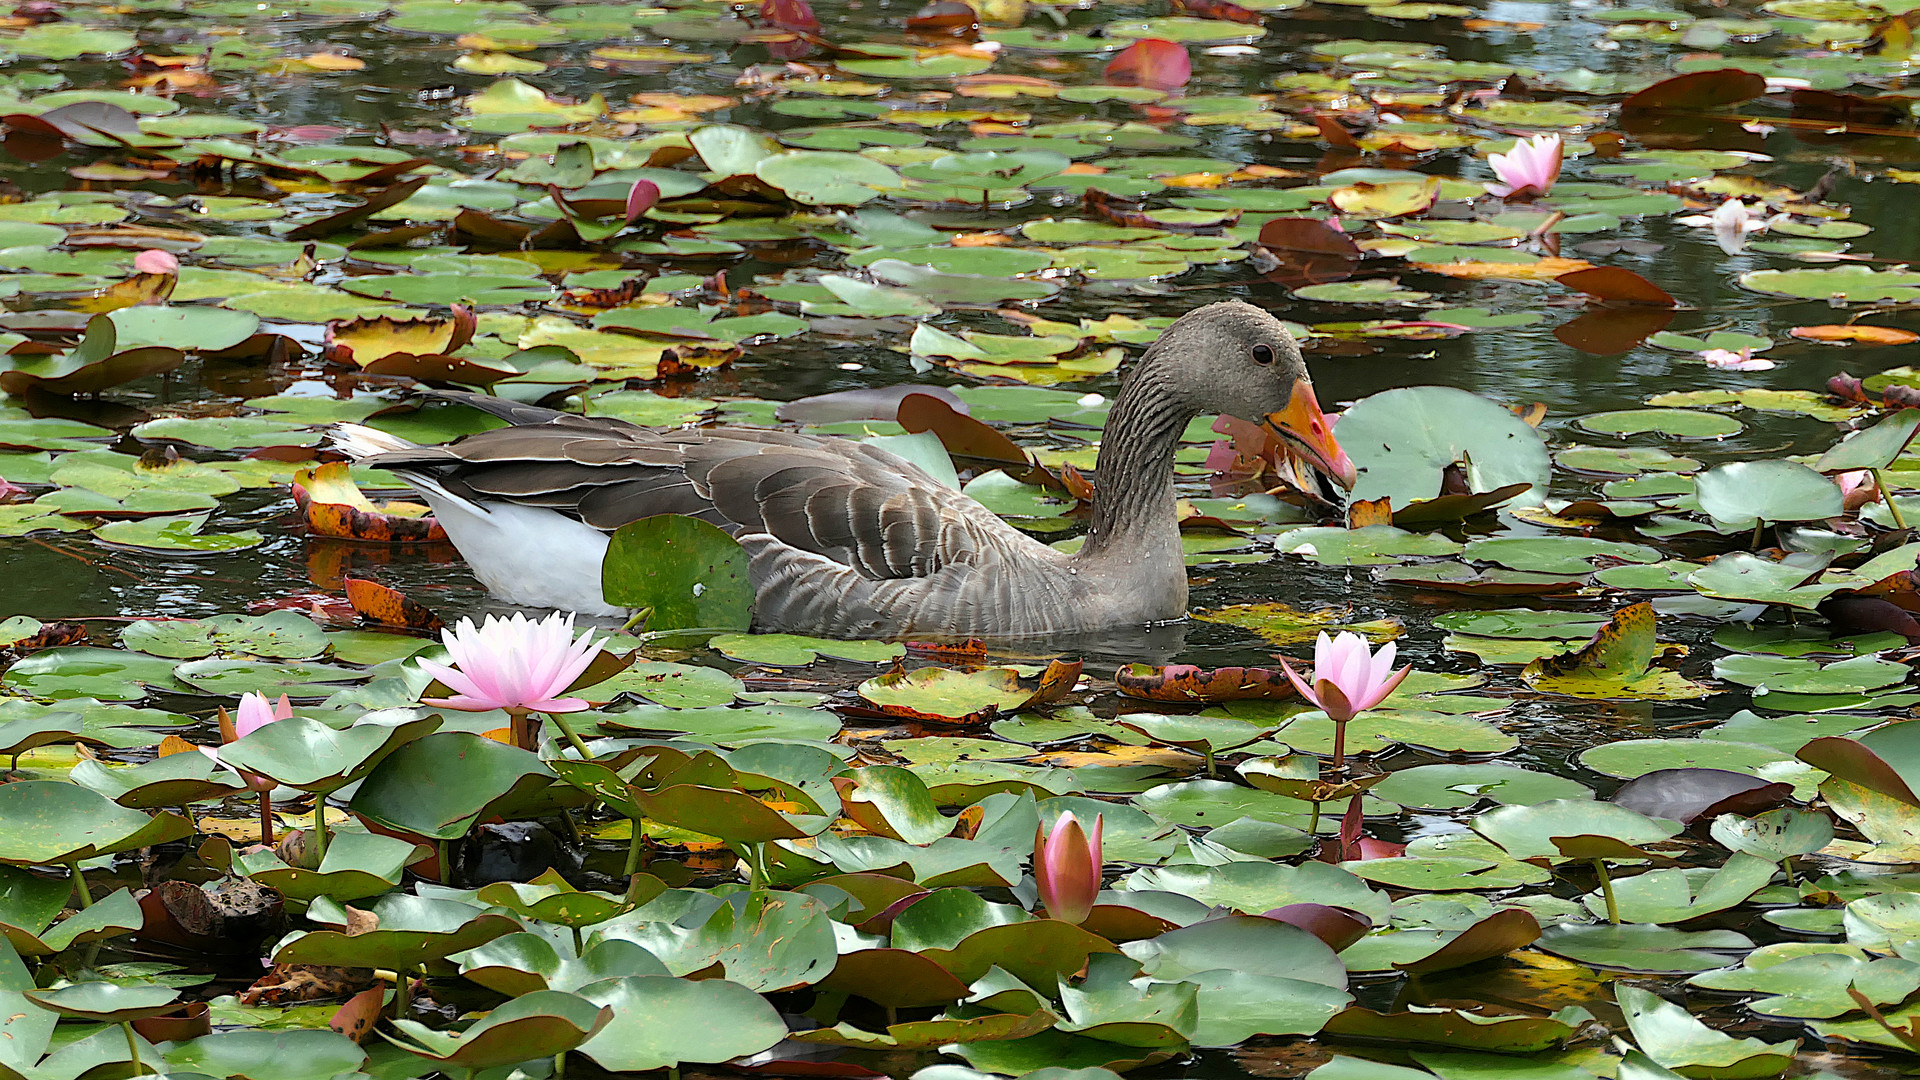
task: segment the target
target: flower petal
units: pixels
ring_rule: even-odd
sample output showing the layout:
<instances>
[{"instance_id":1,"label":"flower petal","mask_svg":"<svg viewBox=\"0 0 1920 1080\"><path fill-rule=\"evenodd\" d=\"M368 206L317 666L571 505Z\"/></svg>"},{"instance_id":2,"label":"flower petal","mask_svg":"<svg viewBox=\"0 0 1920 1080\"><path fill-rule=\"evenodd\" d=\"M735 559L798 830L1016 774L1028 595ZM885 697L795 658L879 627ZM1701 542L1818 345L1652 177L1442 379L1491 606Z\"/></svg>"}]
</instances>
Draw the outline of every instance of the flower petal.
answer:
<instances>
[{"instance_id":1,"label":"flower petal","mask_svg":"<svg viewBox=\"0 0 1920 1080\"><path fill-rule=\"evenodd\" d=\"M1297 691L1304 699L1319 705L1317 694L1310 684L1294 671L1286 660L1281 660L1283 670Z\"/></svg>"}]
</instances>

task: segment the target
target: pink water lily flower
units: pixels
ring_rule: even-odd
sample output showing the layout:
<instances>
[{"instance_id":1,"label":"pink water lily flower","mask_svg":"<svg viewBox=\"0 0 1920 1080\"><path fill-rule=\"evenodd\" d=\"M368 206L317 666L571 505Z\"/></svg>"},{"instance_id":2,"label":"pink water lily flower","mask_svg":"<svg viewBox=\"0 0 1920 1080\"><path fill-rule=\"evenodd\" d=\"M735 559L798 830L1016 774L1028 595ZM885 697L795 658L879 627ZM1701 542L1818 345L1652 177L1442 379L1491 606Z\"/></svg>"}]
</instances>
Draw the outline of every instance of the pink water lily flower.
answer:
<instances>
[{"instance_id":1,"label":"pink water lily flower","mask_svg":"<svg viewBox=\"0 0 1920 1080\"><path fill-rule=\"evenodd\" d=\"M277 702L271 702L262 694L256 692L243 694L231 720L223 711L221 716L223 745L243 738L276 721L292 718L292 711L289 697L283 694ZM251 791L262 792L271 791L277 783L256 773L239 771ZM224 765L219 749L212 747L198 747L201 753Z\"/></svg>"},{"instance_id":2,"label":"pink water lily flower","mask_svg":"<svg viewBox=\"0 0 1920 1080\"><path fill-rule=\"evenodd\" d=\"M1776 366L1773 360L1753 357L1751 348L1744 348L1737 351L1722 349L1710 349L1701 351L1698 355L1707 366L1723 370L1744 371L1758 371L1771 370Z\"/></svg>"},{"instance_id":3,"label":"pink water lily flower","mask_svg":"<svg viewBox=\"0 0 1920 1080\"><path fill-rule=\"evenodd\" d=\"M1832 478L1843 494L1843 509L1847 512L1853 512L1881 497L1875 476L1871 470L1860 469L1837 473Z\"/></svg>"},{"instance_id":4,"label":"pink water lily flower","mask_svg":"<svg viewBox=\"0 0 1920 1080\"><path fill-rule=\"evenodd\" d=\"M1072 812L1065 812L1057 819L1050 835L1043 825L1037 828L1033 869L1040 897L1049 918L1075 924L1085 922L1101 889L1103 864L1102 847L1103 815L1096 815L1090 839Z\"/></svg>"},{"instance_id":5,"label":"pink water lily flower","mask_svg":"<svg viewBox=\"0 0 1920 1080\"><path fill-rule=\"evenodd\" d=\"M1334 638L1323 631L1317 637L1314 666L1305 680L1282 660L1285 671L1302 696L1316 704L1335 722L1345 722L1361 712L1374 707L1390 695L1411 670L1411 664L1396 671L1391 670L1398 646L1390 641L1376 653L1371 652L1364 636L1344 631Z\"/></svg>"},{"instance_id":6,"label":"pink water lily flower","mask_svg":"<svg viewBox=\"0 0 1920 1080\"><path fill-rule=\"evenodd\" d=\"M658 202L661 193L657 184L650 180L638 179L632 184L626 201L625 214L626 223L631 224Z\"/></svg>"},{"instance_id":7,"label":"pink water lily flower","mask_svg":"<svg viewBox=\"0 0 1920 1080\"><path fill-rule=\"evenodd\" d=\"M452 698L424 699L422 703L466 711L511 710L553 713L579 711L590 707L585 699L559 696L586 670L601 647L590 632L575 639L572 616L557 613L537 622L517 613L507 620L488 615L477 628L470 618L443 632L443 641L454 666L420 658L418 666L456 693Z\"/></svg>"},{"instance_id":8,"label":"pink water lily flower","mask_svg":"<svg viewBox=\"0 0 1920 1080\"><path fill-rule=\"evenodd\" d=\"M1521 194L1545 195L1551 190L1561 171L1564 154L1564 143L1559 135L1543 135L1517 141L1510 153L1489 155L1489 163L1501 183L1486 185L1489 193L1506 198Z\"/></svg>"},{"instance_id":9,"label":"pink water lily flower","mask_svg":"<svg viewBox=\"0 0 1920 1080\"><path fill-rule=\"evenodd\" d=\"M270 723L292 717L290 698L284 694L275 702L270 703L266 696L257 692L245 694L241 697L234 721L236 738L244 738Z\"/></svg>"},{"instance_id":10,"label":"pink water lily flower","mask_svg":"<svg viewBox=\"0 0 1920 1080\"><path fill-rule=\"evenodd\" d=\"M1335 724L1333 764L1337 767L1344 763L1345 726L1353 717L1382 703L1411 672L1411 664L1394 671L1392 667L1398 646L1390 641L1376 653L1371 652L1364 636L1345 631L1332 638L1322 630L1316 641L1314 666L1304 680L1283 657L1282 667L1301 696L1319 706Z\"/></svg>"}]
</instances>

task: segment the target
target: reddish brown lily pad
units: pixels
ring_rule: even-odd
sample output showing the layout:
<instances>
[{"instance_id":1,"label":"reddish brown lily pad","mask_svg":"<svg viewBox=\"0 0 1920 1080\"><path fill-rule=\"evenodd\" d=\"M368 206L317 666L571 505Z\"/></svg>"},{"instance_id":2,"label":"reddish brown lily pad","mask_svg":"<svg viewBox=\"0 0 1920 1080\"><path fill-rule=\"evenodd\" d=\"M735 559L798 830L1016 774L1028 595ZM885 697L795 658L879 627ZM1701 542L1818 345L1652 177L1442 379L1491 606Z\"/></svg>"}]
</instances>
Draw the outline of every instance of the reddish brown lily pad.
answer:
<instances>
[{"instance_id":1,"label":"reddish brown lily pad","mask_svg":"<svg viewBox=\"0 0 1920 1080\"><path fill-rule=\"evenodd\" d=\"M1736 104L1767 94L1767 83L1765 77L1733 67L1685 74L1659 82L1628 97L1621 105L1622 113L1674 110L1695 111Z\"/></svg>"},{"instance_id":2,"label":"reddish brown lily pad","mask_svg":"<svg viewBox=\"0 0 1920 1080\"><path fill-rule=\"evenodd\" d=\"M961 1000L970 993L968 986L944 968L921 954L902 949L880 948L841 954L831 975L817 984L823 990L844 992L862 997L888 1008L913 1008L942 1005Z\"/></svg>"},{"instance_id":3,"label":"reddish brown lily pad","mask_svg":"<svg viewBox=\"0 0 1920 1080\"><path fill-rule=\"evenodd\" d=\"M1678 304L1675 298L1637 273L1619 267L1601 266L1564 274L1555 279L1559 283L1602 301L1673 308Z\"/></svg>"},{"instance_id":4,"label":"reddish brown lily pad","mask_svg":"<svg viewBox=\"0 0 1920 1080\"><path fill-rule=\"evenodd\" d=\"M1109 83L1116 85L1138 86L1161 90L1173 90L1184 86L1192 76L1191 60L1184 46L1158 38L1148 38L1136 42L1123 50L1106 65L1103 75Z\"/></svg>"},{"instance_id":5,"label":"reddish brown lily pad","mask_svg":"<svg viewBox=\"0 0 1920 1080\"><path fill-rule=\"evenodd\" d=\"M1240 700L1281 700L1296 696L1296 691L1283 672L1264 668L1232 667L1206 669L1193 665L1172 665L1160 667L1144 664L1129 664L1116 670L1113 682L1120 693L1128 697L1161 702L1206 703Z\"/></svg>"},{"instance_id":6,"label":"reddish brown lily pad","mask_svg":"<svg viewBox=\"0 0 1920 1080\"><path fill-rule=\"evenodd\" d=\"M439 631L445 624L432 610L396 590L367 579L348 578L343 581L347 597L353 608L364 620L378 625L424 631Z\"/></svg>"},{"instance_id":7,"label":"reddish brown lily pad","mask_svg":"<svg viewBox=\"0 0 1920 1080\"><path fill-rule=\"evenodd\" d=\"M1525 909L1511 908L1496 912L1474 924L1440 949L1422 959L1406 963L1393 963L1394 967L1413 974L1424 974L1454 969L1502 956L1528 945L1540 937L1541 929L1535 917Z\"/></svg>"},{"instance_id":8,"label":"reddish brown lily pad","mask_svg":"<svg viewBox=\"0 0 1920 1080\"><path fill-rule=\"evenodd\" d=\"M381 543L402 543L447 540L446 533L423 505L404 503L373 504L352 481L345 462L334 462L296 471L293 487L295 504L303 511L310 531L317 536Z\"/></svg>"}]
</instances>

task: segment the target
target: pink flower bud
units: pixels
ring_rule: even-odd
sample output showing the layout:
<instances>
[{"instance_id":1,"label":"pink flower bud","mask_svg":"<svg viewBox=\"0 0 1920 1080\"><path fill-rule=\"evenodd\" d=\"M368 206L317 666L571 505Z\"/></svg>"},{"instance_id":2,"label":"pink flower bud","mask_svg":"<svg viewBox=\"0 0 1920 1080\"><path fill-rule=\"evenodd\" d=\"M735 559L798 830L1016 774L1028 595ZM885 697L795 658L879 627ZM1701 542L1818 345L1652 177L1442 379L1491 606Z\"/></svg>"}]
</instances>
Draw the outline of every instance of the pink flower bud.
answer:
<instances>
[{"instance_id":1,"label":"pink flower bud","mask_svg":"<svg viewBox=\"0 0 1920 1080\"><path fill-rule=\"evenodd\" d=\"M1103 861L1101 846L1103 815L1097 815L1090 840L1073 814L1069 811L1057 819L1050 835L1043 826L1037 829L1033 869L1041 899L1049 918L1076 924L1082 923L1089 915L1101 888Z\"/></svg>"},{"instance_id":2,"label":"pink flower bud","mask_svg":"<svg viewBox=\"0 0 1920 1080\"><path fill-rule=\"evenodd\" d=\"M157 249L142 250L135 258L133 264L135 272L145 274L177 274L180 268L177 258L169 252Z\"/></svg>"}]
</instances>

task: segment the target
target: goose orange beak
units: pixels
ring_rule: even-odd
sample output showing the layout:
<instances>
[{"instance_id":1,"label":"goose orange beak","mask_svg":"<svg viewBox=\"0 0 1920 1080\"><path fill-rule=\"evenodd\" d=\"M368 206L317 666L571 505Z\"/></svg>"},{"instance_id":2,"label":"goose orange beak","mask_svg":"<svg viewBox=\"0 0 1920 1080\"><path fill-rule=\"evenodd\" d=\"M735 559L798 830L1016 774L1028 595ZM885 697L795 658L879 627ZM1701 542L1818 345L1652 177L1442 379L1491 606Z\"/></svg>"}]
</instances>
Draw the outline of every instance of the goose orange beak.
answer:
<instances>
[{"instance_id":1,"label":"goose orange beak","mask_svg":"<svg viewBox=\"0 0 1920 1080\"><path fill-rule=\"evenodd\" d=\"M1315 468L1325 474L1344 489L1351 490L1358 479L1354 463L1333 437L1332 423L1321 411L1309 382L1302 380L1294 384L1290 402L1286 409L1268 414L1262 423L1269 431L1305 454Z\"/></svg>"}]
</instances>

